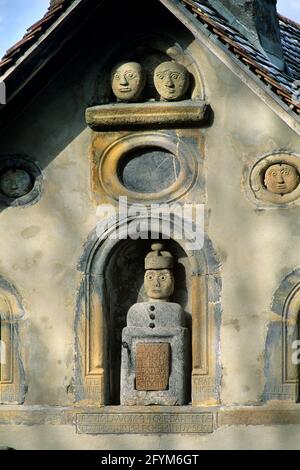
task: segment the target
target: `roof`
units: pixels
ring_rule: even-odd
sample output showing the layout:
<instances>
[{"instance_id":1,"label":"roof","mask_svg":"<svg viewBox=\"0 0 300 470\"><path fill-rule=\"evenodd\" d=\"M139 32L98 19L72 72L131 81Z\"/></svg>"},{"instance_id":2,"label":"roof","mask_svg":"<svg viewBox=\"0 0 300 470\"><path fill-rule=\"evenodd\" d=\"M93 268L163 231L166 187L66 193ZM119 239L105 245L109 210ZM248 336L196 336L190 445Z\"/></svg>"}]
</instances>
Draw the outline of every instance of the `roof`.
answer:
<instances>
[{"instance_id":1,"label":"roof","mask_svg":"<svg viewBox=\"0 0 300 470\"><path fill-rule=\"evenodd\" d=\"M226 20L210 6L206 0L195 1L191 0L180 0L197 18L200 21L206 25L207 27L221 42L227 46L228 50L240 60L275 93L296 113L300 115L300 101L296 99L297 95L296 91L294 87L295 81L300 80L300 25L280 15L279 20L284 54L286 63L289 68L289 74L281 71L268 60L268 58L259 51L246 39L238 32L232 28Z\"/></svg>"},{"instance_id":2,"label":"roof","mask_svg":"<svg viewBox=\"0 0 300 470\"><path fill-rule=\"evenodd\" d=\"M226 46L227 50L247 66L252 73L268 86L270 90L274 93L298 115L300 114L300 102L297 96L296 81L299 80L298 86L300 90L300 25L280 15L279 20L285 59L289 69L289 73L282 72L275 66L243 36L229 25L227 21L208 4L207 0L177 0L183 5L215 36ZM7 51L0 63L0 78L13 66L18 67L18 62L31 47L37 43L62 16L74 2L81 3L85 0L55 0L50 6L44 17L29 28L23 38Z\"/></svg>"},{"instance_id":3,"label":"roof","mask_svg":"<svg viewBox=\"0 0 300 470\"><path fill-rule=\"evenodd\" d=\"M37 42L40 38L61 16L75 0L58 0L50 5L43 18L28 28L26 33L23 38L11 47L5 54L0 62L0 77L11 67L16 63L19 58L23 56L28 49Z\"/></svg>"}]
</instances>

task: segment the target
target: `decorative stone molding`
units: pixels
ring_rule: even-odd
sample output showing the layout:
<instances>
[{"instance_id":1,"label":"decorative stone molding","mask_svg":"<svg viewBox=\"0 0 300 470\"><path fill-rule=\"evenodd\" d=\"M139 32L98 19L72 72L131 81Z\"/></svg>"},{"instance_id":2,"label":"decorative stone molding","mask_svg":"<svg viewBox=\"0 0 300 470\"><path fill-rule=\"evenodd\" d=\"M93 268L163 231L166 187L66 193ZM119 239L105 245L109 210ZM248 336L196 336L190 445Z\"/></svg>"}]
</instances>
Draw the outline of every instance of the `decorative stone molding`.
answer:
<instances>
[{"instance_id":1,"label":"decorative stone molding","mask_svg":"<svg viewBox=\"0 0 300 470\"><path fill-rule=\"evenodd\" d=\"M178 102L158 102L136 103L120 103L90 107L86 111L86 122L95 131L108 131L130 130L150 128L153 129L159 129L187 127L199 127L205 125L208 121L209 117L207 104L203 101L195 101L187 100Z\"/></svg>"},{"instance_id":2,"label":"decorative stone molding","mask_svg":"<svg viewBox=\"0 0 300 470\"><path fill-rule=\"evenodd\" d=\"M118 203L120 196L127 197L129 203L141 203L145 204L158 203L169 203L179 200L192 204L197 196L197 203L205 203L203 160L198 157L201 150L201 143L191 137L190 133L160 132L150 131L130 134L124 133L114 135L108 134L105 139L95 134L90 153L91 167L92 191L93 198L96 204L113 201ZM130 160L130 167L126 170L129 174L129 185L124 178L124 169ZM173 161L169 169L161 168L161 164L166 164L166 157Z\"/></svg>"},{"instance_id":3,"label":"decorative stone molding","mask_svg":"<svg viewBox=\"0 0 300 470\"><path fill-rule=\"evenodd\" d=\"M266 362L265 366L266 380L264 395L264 400L280 400L294 402L299 402L299 370L298 366L293 364L292 356L295 351L293 347L293 342L300 339L299 334L300 291L300 270L297 269L285 278L276 292L273 299L272 310L277 317L269 325L268 333L266 343Z\"/></svg>"},{"instance_id":4,"label":"decorative stone molding","mask_svg":"<svg viewBox=\"0 0 300 470\"><path fill-rule=\"evenodd\" d=\"M271 204L279 206L283 206L296 201L300 198L300 157L296 155L285 153L275 153L277 154L268 155L260 159L254 166L251 171L250 178L250 186L252 194L257 202L263 204ZM280 166L293 174L293 181L290 182L284 179L280 181L275 182L275 178L279 178L275 174L275 172L280 173L278 170ZM272 169L274 169L274 178L273 185L271 178ZM280 185L282 185L282 192L280 192ZM299 181L297 185L296 178Z\"/></svg>"},{"instance_id":5,"label":"decorative stone molding","mask_svg":"<svg viewBox=\"0 0 300 470\"><path fill-rule=\"evenodd\" d=\"M120 263L120 253L124 252L124 248L131 242L133 251L136 251L136 242L122 239L122 233L127 231L127 227L131 220L127 219L120 222L121 236L120 240L109 239L109 234L117 228L113 224L101 237L93 235L87 245L79 267L83 277L77 305L76 328L76 401L85 403L102 405L111 404L112 386L116 381L111 374L114 361L112 359L112 340L115 336L113 325L116 309L110 310L111 299L115 294L113 288L110 284L108 274L110 262ZM191 386L192 404L197 407L204 404L215 405L219 400L219 393L221 374L219 353L220 329L220 285L219 266L215 260L214 255L210 242L206 238L203 250L196 252L185 251L185 242L180 242L180 249L184 255L189 270L188 291L192 338L192 371ZM120 346L114 345L113 351L119 351ZM119 276L118 285L120 281L120 267L118 267ZM127 310L125 305L125 315Z\"/></svg>"},{"instance_id":6,"label":"decorative stone molding","mask_svg":"<svg viewBox=\"0 0 300 470\"><path fill-rule=\"evenodd\" d=\"M4 279L0 278L0 368L0 404L22 404L25 398L26 390L24 371L20 354L19 333L19 324L24 313L17 294L14 288Z\"/></svg>"}]
</instances>

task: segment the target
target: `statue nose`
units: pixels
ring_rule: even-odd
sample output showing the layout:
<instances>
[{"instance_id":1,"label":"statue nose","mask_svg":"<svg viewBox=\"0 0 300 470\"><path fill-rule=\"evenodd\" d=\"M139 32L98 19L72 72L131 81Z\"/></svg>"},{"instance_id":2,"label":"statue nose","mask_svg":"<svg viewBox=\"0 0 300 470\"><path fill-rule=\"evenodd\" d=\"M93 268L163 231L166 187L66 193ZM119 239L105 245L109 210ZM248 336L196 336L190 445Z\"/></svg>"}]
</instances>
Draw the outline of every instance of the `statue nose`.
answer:
<instances>
[{"instance_id":1,"label":"statue nose","mask_svg":"<svg viewBox=\"0 0 300 470\"><path fill-rule=\"evenodd\" d=\"M280 183L284 183L284 181L283 177L281 173L280 172L277 176L277 182Z\"/></svg>"},{"instance_id":2,"label":"statue nose","mask_svg":"<svg viewBox=\"0 0 300 470\"><path fill-rule=\"evenodd\" d=\"M128 85L128 82L125 76L122 76L120 82L121 85L126 86Z\"/></svg>"},{"instance_id":3,"label":"statue nose","mask_svg":"<svg viewBox=\"0 0 300 470\"><path fill-rule=\"evenodd\" d=\"M168 77L165 82L165 86L170 88L174 87L174 84L170 77Z\"/></svg>"}]
</instances>

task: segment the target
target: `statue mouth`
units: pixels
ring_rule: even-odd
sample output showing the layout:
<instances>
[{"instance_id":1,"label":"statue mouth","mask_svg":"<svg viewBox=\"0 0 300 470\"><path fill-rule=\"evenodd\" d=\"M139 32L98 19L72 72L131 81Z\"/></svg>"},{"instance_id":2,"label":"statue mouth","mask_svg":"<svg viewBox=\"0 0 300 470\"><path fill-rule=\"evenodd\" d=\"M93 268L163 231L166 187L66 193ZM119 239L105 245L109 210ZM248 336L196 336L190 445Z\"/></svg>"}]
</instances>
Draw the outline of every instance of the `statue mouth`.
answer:
<instances>
[{"instance_id":1,"label":"statue mouth","mask_svg":"<svg viewBox=\"0 0 300 470\"><path fill-rule=\"evenodd\" d=\"M132 91L131 88L125 87L124 88L120 88L119 91L122 92L131 92Z\"/></svg>"}]
</instances>

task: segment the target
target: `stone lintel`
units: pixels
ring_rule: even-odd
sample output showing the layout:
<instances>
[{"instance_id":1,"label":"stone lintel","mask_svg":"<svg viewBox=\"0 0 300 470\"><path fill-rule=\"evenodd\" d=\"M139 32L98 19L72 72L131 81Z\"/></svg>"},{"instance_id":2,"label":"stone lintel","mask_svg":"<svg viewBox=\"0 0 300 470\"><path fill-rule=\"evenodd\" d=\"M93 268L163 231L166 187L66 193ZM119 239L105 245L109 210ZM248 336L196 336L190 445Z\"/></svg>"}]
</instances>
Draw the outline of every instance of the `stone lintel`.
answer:
<instances>
[{"instance_id":1,"label":"stone lintel","mask_svg":"<svg viewBox=\"0 0 300 470\"><path fill-rule=\"evenodd\" d=\"M136 103L119 103L107 105L103 105L87 108L86 113L86 122L94 131L110 131L125 130L145 128L168 128L195 127L203 125L208 121L208 105L203 101L197 101L188 100L177 102L158 102Z\"/></svg>"},{"instance_id":2,"label":"stone lintel","mask_svg":"<svg viewBox=\"0 0 300 470\"><path fill-rule=\"evenodd\" d=\"M102 407L77 406L73 407L62 407L24 406L8 405L0 406L0 426L15 425L25 425L29 426L46 424L55 425L72 425L79 424L87 428L80 428L79 432L85 430L100 434L97 422L101 424L106 423L106 431L115 422L119 423L123 420L130 422L135 414L142 415L144 424L149 421L151 433L155 432L153 423L156 419L160 423L160 429L173 426L173 432L181 431L198 433L205 432L212 432L217 429L225 426L294 425L300 425L300 404L289 404L281 402L263 406L228 407L199 407L185 406L181 407L157 406L146 407L141 406L129 407L122 406ZM189 431L185 425L192 423ZM117 424L115 431L119 430L120 424ZM80 417L93 415L92 418ZM146 417L151 414L153 418ZM213 429L211 430L212 422L213 418ZM194 430L198 425L198 431ZM139 432L143 434L142 428ZM161 432L158 428L157 433ZM108 418L113 415L112 419Z\"/></svg>"}]
</instances>

